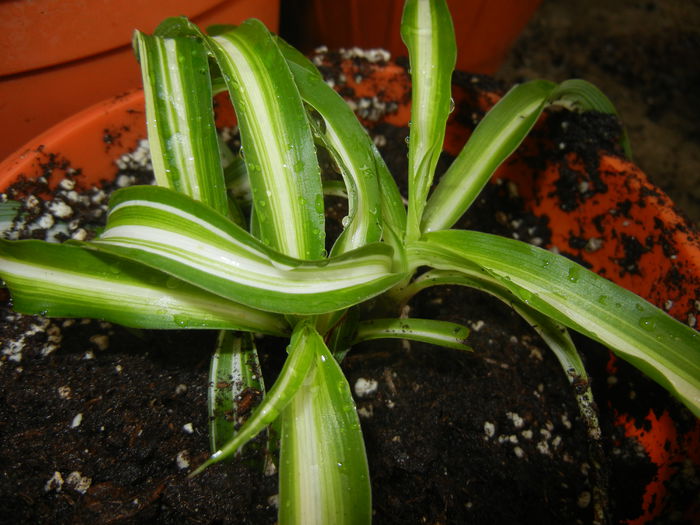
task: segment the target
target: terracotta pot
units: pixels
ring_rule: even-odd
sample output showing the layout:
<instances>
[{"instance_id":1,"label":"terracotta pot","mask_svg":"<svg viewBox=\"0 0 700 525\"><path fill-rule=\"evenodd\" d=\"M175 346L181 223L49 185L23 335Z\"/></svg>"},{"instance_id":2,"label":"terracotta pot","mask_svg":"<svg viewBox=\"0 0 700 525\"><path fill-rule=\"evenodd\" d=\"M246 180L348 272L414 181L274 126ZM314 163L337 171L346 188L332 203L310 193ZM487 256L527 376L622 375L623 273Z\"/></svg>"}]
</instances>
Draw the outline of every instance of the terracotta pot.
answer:
<instances>
[{"instance_id":1,"label":"terracotta pot","mask_svg":"<svg viewBox=\"0 0 700 525\"><path fill-rule=\"evenodd\" d=\"M692 322L697 313L700 294L700 235L673 207L671 200L652 184L635 165L619 156L606 154L597 158L594 171L573 153L552 156L535 164L532 156L560 149L558 144L553 145L542 121L523 145L496 173L493 183L509 184L521 195L532 213L549 217L551 240L546 247L568 253L601 274L655 303L683 322ZM83 174L82 184L94 183L114 172L113 159L134 148L145 135L142 91L135 91L91 107L42 134L0 165L0 192L21 176L36 177L42 174L42 166L58 152ZM700 466L700 423L696 419L681 426L666 410L652 410L637 419L623 407L612 407L627 435L638 439L658 469L656 478L648 485L640 517L628 523L644 523L663 513L667 482L687 459ZM394 64L380 65L343 61L342 65L346 84L359 97L374 98L391 110L380 120L397 125L406 125L409 117L410 81L405 69ZM461 113L478 117L500 98L500 93L488 88L490 81L484 77L474 77L453 88L457 109L451 118L445 144L446 151L454 155L469 136L471 128L458 118ZM234 124L234 113L222 103L218 106L217 122L220 126ZM630 247L643 246L630 259ZM618 365L612 358L608 364L610 372ZM376 120L363 119L367 126L376 125Z\"/></svg>"},{"instance_id":2,"label":"terracotta pot","mask_svg":"<svg viewBox=\"0 0 700 525\"><path fill-rule=\"evenodd\" d=\"M0 119L3 123L0 133L0 159L4 158L28 140L52 125L86 107L115 94L139 87L141 83L140 71L130 46L134 27L150 33L166 16L186 15L202 27L224 20L233 23L255 16L275 31L279 25L279 0L169 0L123 2L116 0L87 1L83 0L40 0L34 1L13 0L0 3L0 91Z\"/></svg>"},{"instance_id":3,"label":"terracotta pot","mask_svg":"<svg viewBox=\"0 0 700 525\"><path fill-rule=\"evenodd\" d=\"M404 0L395 0L379 3L372 0L350 0L330 2L319 0L310 0L299 3L290 3L282 21L283 29L295 37L295 43L310 51L322 43L332 49L356 46L366 49L379 47L389 50L394 57L408 55L399 33ZM542 0L525 0L517 2L506 0L450 0L448 4L453 18L458 48L457 66L459 70L488 74L494 74L504 59L507 52Z\"/></svg>"}]
</instances>

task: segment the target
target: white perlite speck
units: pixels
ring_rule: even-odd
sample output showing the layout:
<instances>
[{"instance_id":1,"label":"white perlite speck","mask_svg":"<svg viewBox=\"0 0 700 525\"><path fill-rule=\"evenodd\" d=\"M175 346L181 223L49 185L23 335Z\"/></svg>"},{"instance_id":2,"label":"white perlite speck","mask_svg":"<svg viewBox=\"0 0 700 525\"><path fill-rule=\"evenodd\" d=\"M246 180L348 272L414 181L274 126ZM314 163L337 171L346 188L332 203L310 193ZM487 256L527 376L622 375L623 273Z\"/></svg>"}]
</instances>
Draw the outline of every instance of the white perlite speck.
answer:
<instances>
[{"instance_id":1,"label":"white perlite speck","mask_svg":"<svg viewBox=\"0 0 700 525\"><path fill-rule=\"evenodd\" d=\"M516 413L511 412L507 412L506 417L511 420L515 428L522 428L524 424L524 421L522 417L521 417Z\"/></svg>"},{"instance_id":2,"label":"white perlite speck","mask_svg":"<svg viewBox=\"0 0 700 525\"><path fill-rule=\"evenodd\" d=\"M69 217L73 214L73 209L68 205L64 202L60 200L53 200L48 206L50 213L54 216L61 219L65 219Z\"/></svg>"},{"instance_id":3,"label":"white perlite speck","mask_svg":"<svg viewBox=\"0 0 700 525\"><path fill-rule=\"evenodd\" d=\"M494 423L488 421L484 423L484 433L487 439L493 437L495 434L495 427Z\"/></svg>"},{"instance_id":4,"label":"white perlite speck","mask_svg":"<svg viewBox=\"0 0 700 525\"><path fill-rule=\"evenodd\" d=\"M186 423L182 428L184 432L188 433L186 434L191 434L194 432L192 423Z\"/></svg>"},{"instance_id":5,"label":"white perlite speck","mask_svg":"<svg viewBox=\"0 0 700 525\"><path fill-rule=\"evenodd\" d=\"M63 399L70 399L71 395L71 389L69 386L65 385L63 386L58 387L58 393L60 398Z\"/></svg>"},{"instance_id":6,"label":"white perlite speck","mask_svg":"<svg viewBox=\"0 0 700 525\"><path fill-rule=\"evenodd\" d=\"M188 450L182 450L177 454L176 459L176 463L179 469L187 469L190 465L188 456L189 456Z\"/></svg>"},{"instance_id":7,"label":"white perlite speck","mask_svg":"<svg viewBox=\"0 0 700 525\"><path fill-rule=\"evenodd\" d=\"M378 386L378 382L373 379L358 378L354 386L354 391L358 397L365 397L369 396L373 394L377 391Z\"/></svg>"},{"instance_id":8,"label":"white perlite speck","mask_svg":"<svg viewBox=\"0 0 700 525\"><path fill-rule=\"evenodd\" d=\"M59 471L55 471L50 479L46 482L44 487L44 491L47 492L53 491L60 492L64 482L61 474Z\"/></svg>"},{"instance_id":9,"label":"white perlite speck","mask_svg":"<svg viewBox=\"0 0 700 525\"><path fill-rule=\"evenodd\" d=\"M71 179L65 178L59 183L60 188L67 191L73 190L75 187L75 181Z\"/></svg>"},{"instance_id":10,"label":"white perlite speck","mask_svg":"<svg viewBox=\"0 0 700 525\"><path fill-rule=\"evenodd\" d=\"M109 336L102 334L97 334L90 337L90 341L95 344L98 350L103 351L109 348Z\"/></svg>"},{"instance_id":11,"label":"white perlite speck","mask_svg":"<svg viewBox=\"0 0 700 525\"><path fill-rule=\"evenodd\" d=\"M83 417L83 413L78 413L73 419L71 423L71 428L76 428L80 426L82 422Z\"/></svg>"},{"instance_id":12,"label":"white perlite speck","mask_svg":"<svg viewBox=\"0 0 700 525\"><path fill-rule=\"evenodd\" d=\"M565 413L561 415L561 421L565 428L570 429L572 428L572 424L568 417L568 414Z\"/></svg>"},{"instance_id":13,"label":"white perlite speck","mask_svg":"<svg viewBox=\"0 0 700 525\"><path fill-rule=\"evenodd\" d=\"M587 508L590 504L592 498L591 493L587 491L583 491L579 496L577 500L577 503L580 508Z\"/></svg>"},{"instance_id":14,"label":"white perlite speck","mask_svg":"<svg viewBox=\"0 0 700 525\"><path fill-rule=\"evenodd\" d=\"M84 476L78 471L72 471L68 476L65 482L67 486L80 493L85 494L91 485L92 480L89 476Z\"/></svg>"}]
</instances>

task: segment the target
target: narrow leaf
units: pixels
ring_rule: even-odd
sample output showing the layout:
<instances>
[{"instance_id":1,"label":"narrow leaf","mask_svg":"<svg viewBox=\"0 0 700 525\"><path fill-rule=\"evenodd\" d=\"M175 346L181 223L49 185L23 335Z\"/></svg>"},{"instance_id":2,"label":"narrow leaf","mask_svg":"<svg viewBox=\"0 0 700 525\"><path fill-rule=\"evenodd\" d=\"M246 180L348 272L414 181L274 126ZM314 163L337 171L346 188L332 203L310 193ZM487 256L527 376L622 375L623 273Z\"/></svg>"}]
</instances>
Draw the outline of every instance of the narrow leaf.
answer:
<instances>
[{"instance_id":1,"label":"narrow leaf","mask_svg":"<svg viewBox=\"0 0 700 525\"><path fill-rule=\"evenodd\" d=\"M569 79L560 84L550 97L550 104L556 104L563 105L572 110L579 111L595 111L617 116L617 112L613 104L603 92L590 82L580 79ZM632 153L631 146L626 129L623 128L620 140L623 149L627 158L632 159Z\"/></svg>"},{"instance_id":2,"label":"narrow leaf","mask_svg":"<svg viewBox=\"0 0 700 525\"><path fill-rule=\"evenodd\" d=\"M450 230L426 234L423 239L409 247L408 254L412 265L428 264L436 268L461 271L465 268L481 267L482 271L495 277L527 305L560 323L608 346L618 355L629 362L677 396L695 415L700 415L700 337L698 333L632 293L559 255L524 243L480 232Z\"/></svg>"},{"instance_id":3,"label":"narrow leaf","mask_svg":"<svg viewBox=\"0 0 700 525\"><path fill-rule=\"evenodd\" d=\"M188 328L222 328L260 332L275 335L284 335L290 331L283 317L247 307L202 290L154 269L105 254L91 252L73 245L48 243L33 240L12 242L0 240L0 276L11 290L14 310L27 314L37 314L55 317L86 317L103 319L130 327L171 329Z\"/></svg>"},{"instance_id":4,"label":"narrow leaf","mask_svg":"<svg viewBox=\"0 0 700 525\"><path fill-rule=\"evenodd\" d=\"M431 270L421 275L405 288L401 297L403 301L407 301L417 293L429 287L440 285L454 285L470 287L488 293L512 307L542 338L555 355L573 388L581 416L586 425L589 436L593 439L600 439L601 433L591 387L585 367L567 329L549 317L530 307L510 290L499 283L499 279L481 272L464 272L440 270Z\"/></svg>"},{"instance_id":5,"label":"narrow leaf","mask_svg":"<svg viewBox=\"0 0 700 525\"><path fill-rule=\"evenodd\" d=\"M329 152L339 168L347 189L349 210L347 218L344 222L344 230L334 247L332 253L339 254L378 240L381 236L380 207L380 196L377 172L379 166L386 167L376 151L374 144L349 107L337 93L325 83L318 73L300 65L295 61L288 59L288 63L303 100L313 108L314 112L310 119L315 136ZM286 56L292 53L287 46L280 45Z\"/></svg>"},{"instance_id":6,"label":"narrow leaf","mask_svg":"<svg viewBox=\"0 0 700 525\"><path fill-rule=\"evenodd\" d=\"M556 85L547 81L537 80L513 87L483 118L460 153L440 179L426 206L420 229L424 232L441 230L453 226L471 205L496 169L518 146L528 133L539 117Z\"/></svg>"},{"instance_id":7,"label":"narrow leaf","mask_svg":"<svg viewBox=\"0 0 700 525\"><path fill-rule=\"evenodd\" d=\"M221 213L227 213L228 209L218 143L212 108L212 93L206 49L198 39L188 37L168 38L147 35L137 31L134 36L134 43L141 65L143 80L149 141L157 184L186 194L211 206Z\"/></svg>"},{"instance_id":8,"label":"narrow leaf","mask_svg":"<svg viewBox=\"0 0 700 525\"><path fill-rule=\"evenodd\" d=\"M346 378L318 333L314 332L305 342L314 354L314 359L303 383L283 412L280 464L280 500L279 521L281 525L367 524L371 522L371 494L368 466L359 420Z\"/></svg>"},{"instance_id":9,"label":"narrow leaf","mask_svg":"<svg viewBox=\"0 0 700 525\"><path fill-rule=\"evenodd\" d=\"M260 21L251 18L230 32L206 40L226 81L237 114L244 154L251 185L256 218L262 240L280 252L302 259L320 259L324 252L324 206L319 166L308 122L302 102L286 62L271 35Z\"/></svg>"},{"instance_id":10,"label":"narrow leaf","mask_svg":"<svg viewBox=\"0 0 700 525\"><path fill-rule=\"evenodd\" d=\"M208 400L210 448L213 454L234 437L237 427L246 419L250 412L261 400L264 395L264 384L252 333L221 331L217 343L217 348L210 362Z\"/></svg>"},{"instance_id":11,"label":"narrow leaf","mask_svg":"<svg viewBox=\"0 0 700 525\"><path fill-rule=\"evenodd\" d=\"M438 159L442 151L446 122L451 109L451 79L456 61L456 45L453 25L445 0L409 0L405 3L401 26L401 36L409 51L412 85L412 103L409 142L409 199L407 240L414 240L420 236L420 224L426 199L431 185Z\"/></svg>"},{"instance_id":12,"label":"narrow leaf","mask_svg":"<svg viewBox=\"0 0 700 525\"><path fill-rule=\"evenodd\" d=\"M185 196L160 187L142 186L123 189L113 194L106 228L100 239L85 245L90 248L119 255L158 269L211 292L252 307L274 312L297 314L317 314L344 308L377 295L396 283L402 276L393 272L392 248L383 244L376 243L337 257L320 261L303 261L285 256L273 251L225 217Z\"/></svg>"},{"instance_id":13,"label":"narrow leaf","mask_svg":"<svg viewBox=\"0 0 700 525\"><path fill-rule=\"evenodd\" d=\"M254 411L232 440L216 452L205 462L191 473L190 477L195 476L211 465L223 460L235 454L237 450L253 438L268 425L275 421L294 396L307 376L316 358L314 346L307 343L310 338L314 337L315 332L309 323L301 322L295 327L288 350L288 356L277 380L261 403Z\"/></svg>"},{"instance_id":14,"label":"narrow leaf","mask_svg":"<svg viewBox=\"0 0 700 525\"><path fill-rule=\"evenodd\" d=\"M427 319L406 318L404 319L378 319L366 320L359 323L357 333L353 344L369 340L385 338L403 339L423 342L454 349L468 351L473 350L465 342L469 334L469 329L462 325L450 322Z\"/></svg>"}]
</instances>

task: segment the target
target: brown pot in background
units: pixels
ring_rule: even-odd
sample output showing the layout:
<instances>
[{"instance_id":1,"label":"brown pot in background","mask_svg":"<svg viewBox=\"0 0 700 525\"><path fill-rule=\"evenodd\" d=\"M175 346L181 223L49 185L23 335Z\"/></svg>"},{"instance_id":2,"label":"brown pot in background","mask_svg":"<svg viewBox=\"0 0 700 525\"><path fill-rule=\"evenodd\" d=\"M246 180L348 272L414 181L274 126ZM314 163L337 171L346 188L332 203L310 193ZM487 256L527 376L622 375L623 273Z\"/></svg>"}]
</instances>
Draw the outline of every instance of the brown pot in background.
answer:
<instances>
[{"instance_id":1,"label":"brown pot in background","mask_svg":"<svg viewBox=\"0 0 700 525\"><path fill-rule=\"evenodd\" d=\"M281 32L292 44L308 53L321 44L331 49L356 46L366 49L373 48L385 48L395 57L408 55L399 32L404 0L388 0L380 2L373 0L342 0L330 2L321 0L309 0L291 1L282 2ZM458 50L457 69L476 73L491 74L495 73L513 43L542 0L449 0L448 1L455 29Z\"/></svg>"},{"instance_id":2,"label":"brown pot in background","mask_svg":"<svg viewBox=\"0 0 700 525\"><path fill-rule=\"evenodd\" d=\"M131 48L131 38L134 27L149 33L167 16L186 15L202 27L224 20L233 23L256 16L274 31L279 25L279 0L135 0L127 2L120 0L11 0L0 2L0 120L0 159L4 158L29 140L53 125L82 109L116 94L141 86L141 74Z\"/></svg>"}]
</instances>

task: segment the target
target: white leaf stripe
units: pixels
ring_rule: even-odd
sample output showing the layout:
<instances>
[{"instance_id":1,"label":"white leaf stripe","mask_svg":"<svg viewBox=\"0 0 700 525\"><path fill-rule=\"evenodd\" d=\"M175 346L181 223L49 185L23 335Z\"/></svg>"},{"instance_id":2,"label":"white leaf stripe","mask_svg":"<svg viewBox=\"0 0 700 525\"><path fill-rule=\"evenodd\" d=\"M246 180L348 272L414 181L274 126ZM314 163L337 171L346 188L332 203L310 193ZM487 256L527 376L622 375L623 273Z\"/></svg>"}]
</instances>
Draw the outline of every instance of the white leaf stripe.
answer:
<instances>
[{"instance_id":1,"label":"white leaf stripe","mask_svg":"<svg viewBox=\"0 0 700 525\"><path fill-rule=\"evenodd\" d=\"M301 261L276 253L260 243L249 234L211 209L184 196L163 188L139 187L122 190L113 197L114 207L109 216L107 226L101 238L86 246L134 259L176 276L181 279L220 295L256 308L283 313L321 313L345 307L378 294L397 281L399 276L392 272L392 248L376 243L343 255L319 261ZM164 200L170 200L173 205L164 205Z\"/></svg>"},{"instance_id":2,"label":"white leaf stripe","mask_svg":"<svg viewBox=\"0 0 700 525\"><path fill-rule=\"evenodd\" d=\"M361 524L371 522L371 494L366 456L358 417L347 380L318 333L314 332L307 343L314 351L314 362L301 386L283 412L280 464L280 525L301 523L305 525L346 524Z\"/></svg>"},{"instance_id":3,"label":"white leaf stripe","mask_svg":"<svg viewBox=\"0 0 700 525\"><path fill-rule=\"evenodd\" d=\"M322 123L316 123L312 116L310 122L317 135L334 158L340 169L347 190L349 223L333 248L333 253L338 254L377 240L381 237L381 230L377 214L381 204L377 172L380 166L385 167L382 159L375 151L374 144L345 101L329 86L325 83L313 64L297 51L279 39L278 44L285 55L303 100L312 107L322 118Z\"/></svg>"},{"instance_id":4,"label":"white leaf stripe","mask_svg":"<svg viewBox=\"0 0 700 525\"><path fill-rule=\"evenodd\" d=\"M0 246L1 275L12 291L15 309L28 313L44 313L51 316L76 317L98 317L129 326L144 328L221 328L257 331L274 335L282 335L288 332L288 327L281 317L232 302L147 268L142 269L138 278L133 275L133 265L125 265L119 260L100 266L100 260L76 247L65 245L48 245L46 260L40 261L23 257L21 251L15 257L12 252L16 246L8 243ZM91 266L89 274L79 267L86 262ZM62 262L67 259L69 268L62 267Z\"/></svg>"},{"instance_id":5,"label":"white leaf stripe","mask_svg":"<svg viewBox=\"0 0 700 525\"><path fill-rule=\"evenodd\" d=\"M324 228L323 199L320 169L302 102L286 63L270 34L258 20L248 20L233 31L206 40L215 56L226 81L239 118L242 145L250 178L261 236L279 251L298 258L317 259L322 257Z\"/></svg>"},{"instance_id":6,"label":"white leaf stripe","mask_svg":"<svg viewBox=\"0 0 700 525\"><path fill-rule=\"evenodd\" d=\"M700 413L700 337L698 333L632 293L564 258L533 246L493 235L469 231L450 230L430 233L409 248L409 256L416 265L429 264L435 268L460 271L467 265L478 264L524 301L524 303L559 322L611 347L614 351L678 396L696 415Z\"/></svg>"},{"instance_id":7,"label":"white leaf stripe","mask_svg":"<svg viewBox=\"0 0 700 525\"><path fill-rule=\"evenodd\" d=\"M555 84L539 80L526 83L513 88L491 109L477 126L467 143L448 169L442 176L426 204L421 224L422 231L426 232L442 230L453 226L470 206L496 169L518 146L535 123L545 106L548 97L555 88Z\"/></svg>"},{"instance_id":8,"label":"white leaf stripe","mask_svg":"<svg viewBox=\"0 0 700 525\"><path fill-rule=\"evenodd\" d=\"M145 35L137 31L135 38L143 71L149 141L153 156L154 171L159 185L172 188L210 205L223 214L227 211L222 168L220 162L218 145L211 106L211 89L206 52L203 46L191 38L165 38Z\"/></svg>"}]
</instances>

